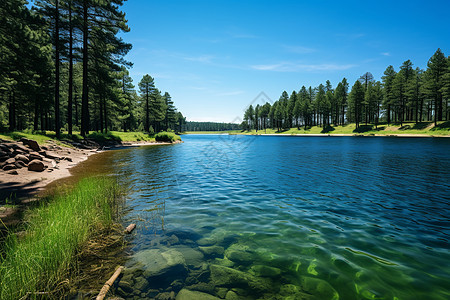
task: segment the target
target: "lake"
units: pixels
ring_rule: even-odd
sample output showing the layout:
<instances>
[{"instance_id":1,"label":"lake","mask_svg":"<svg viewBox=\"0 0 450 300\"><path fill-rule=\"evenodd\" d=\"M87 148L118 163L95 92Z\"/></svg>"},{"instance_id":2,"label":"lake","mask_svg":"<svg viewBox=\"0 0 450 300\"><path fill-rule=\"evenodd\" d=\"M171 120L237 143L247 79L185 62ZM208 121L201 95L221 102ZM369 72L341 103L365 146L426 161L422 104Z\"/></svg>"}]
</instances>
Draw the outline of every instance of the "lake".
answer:
<instances>
[{"instance_id":1,"label":"lake","mask_svg":"<svg viewBox=\"0 0 450 300\"><path fill-rule=\"evenodd\" d=\"M450 299L450 259L450 139L425 138L355 137L286 137L223 135L183 135L184 143L170 146L151 146L108 152L108 165L130 189L125 206L124 225L137 222L137 230L130 239L133 255L126 264L128 268L116 292L124 298L174 297L182 288L180 299L198 298L206 293L219 298L240 299Z\"/></svg>"}]
</instances>

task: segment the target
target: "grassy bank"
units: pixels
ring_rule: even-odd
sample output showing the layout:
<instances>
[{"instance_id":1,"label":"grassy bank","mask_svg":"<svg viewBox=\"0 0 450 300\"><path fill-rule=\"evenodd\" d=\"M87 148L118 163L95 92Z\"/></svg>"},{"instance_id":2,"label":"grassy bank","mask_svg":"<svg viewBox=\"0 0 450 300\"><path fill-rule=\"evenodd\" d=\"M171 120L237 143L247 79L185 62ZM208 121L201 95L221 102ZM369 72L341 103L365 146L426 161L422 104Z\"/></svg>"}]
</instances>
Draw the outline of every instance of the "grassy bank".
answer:
<instances>
[{"instance_id":1,"label":"grassy bank","mask_svg":"<svg viewBox=\"0 0 450 300\"><path fill-rule=\"evenodd\" d=\"M181 137L172 132L159 132L161 133L157 133L154 137L156 141L161 142L168 142L172 143L177 141L181 141Z\"/></svg>"},{"instance_id":2,"label":"grassy bank","mask_svg":"<svg viewBox=\"0 0 450 300\"><path fill-rule=\"evenodd\" d=\"M321 127L315 126L305 130L303 126L301 129L295 128L291 128L287 130L278 131L267 127L266 132L263 130L258 130L258 133L254 130L242 132L238 134L293 134L291 135L300 134L345 134L352 135L356 134L361 135L419 135L442 136L446 136L450 135L450 121L444 122L440 121L436 127L433 122L424 122L416 124L414 123L403 123L403 125L397 124L381 124L376 127L373 125L362 125L357 129L354 123L342 126L335 126Z\"/></svg>"},{"instance_id":3,"label":"grassy bank","mask_svg":"<svg viewBox=\"0 0 450 300\"><path fill-rule=\"evenodd\" d=\"M166 136L170 137L168 141L182 140L179 136L172 132L162 132L150 135L143 132L128 132L110 131L106 133L92 132L86 137L89 139L101 143L110 141L117 142L152 142L159 141L155 138L166 135ZM9 140L18 140L23 137L35 140L41 145L46 143L49 141L53 141L58 144L66 146L66 145L62 143L64 140L77 141L84 139L78 132L68 136L67 132L63 132L58 140L55 133L51 131L41 132L13 131L15 132L8 132L0 133L0 139Z\"/></svg>"},{"instance_id":4,"label":"grassy bank","mask_svg":"<svg viewBox=\"0 0 450 300\"><path fill-rule=\"evenodd\" d=\"M52 197L44 200L42 206L30 210L25 217L24 233L20 239L15 234L11 234L7 237L0 262L0 299L18 299L26 295L32 298L58 298L57 290L64 286L63 281L74 275L70 272L76 271L77 262L75 256L92 234L113 225L113 220L117 212L116 201L120 191L118 186L113 178L89 178L81 181L72 189L61 189ZM39 296L41 292L50 293Z\"/></svg>"}]
</instances>

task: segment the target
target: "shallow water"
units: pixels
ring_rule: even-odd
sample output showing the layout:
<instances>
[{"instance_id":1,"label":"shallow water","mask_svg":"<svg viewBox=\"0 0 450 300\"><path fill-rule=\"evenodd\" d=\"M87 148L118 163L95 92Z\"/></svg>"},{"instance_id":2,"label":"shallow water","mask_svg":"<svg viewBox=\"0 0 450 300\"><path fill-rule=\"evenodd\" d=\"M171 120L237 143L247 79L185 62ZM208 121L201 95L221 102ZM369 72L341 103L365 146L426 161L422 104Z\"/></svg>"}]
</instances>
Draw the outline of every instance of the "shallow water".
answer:
<instances>
[{"instance_id":1,"label":"shallow water","mask_svg":"<svg viewBox=\"0 0 450 300\"><path fill-rule=\"evenodd\" d=\"M129 269L115 293L125 298L173 297L183 288L204 292L221 298L280 299L290 296L295 299L449 299L450 265L449 239L450 231L450 139L420 138L413 139L366 137L283 137L208 135L185 135L183 144L168 146L150 146L107 153L108 172L118 174L131 188L128 197L124 224L135 222L138 228L131 241L135 255L128 262ZM152 266L149 261L161 259L174 260L166 266Z\"/></svg>"}]
</instances>

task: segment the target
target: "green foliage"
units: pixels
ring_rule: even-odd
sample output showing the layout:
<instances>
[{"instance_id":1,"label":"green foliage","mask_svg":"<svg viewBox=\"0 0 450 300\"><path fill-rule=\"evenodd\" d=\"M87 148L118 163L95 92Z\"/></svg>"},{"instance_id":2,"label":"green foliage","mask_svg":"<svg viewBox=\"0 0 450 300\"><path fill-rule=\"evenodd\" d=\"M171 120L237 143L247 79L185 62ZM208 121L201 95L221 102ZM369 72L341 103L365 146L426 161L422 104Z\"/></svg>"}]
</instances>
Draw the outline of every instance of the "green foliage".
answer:
<instances>
[{"instance_id":1,"label":"green foliage","mask_svg":"<svg viewBox=\"0 0 450 300\"><path fill-rule=\"evenodd\" d=\"M25 217L26 223L24 238L18 240L15 234L10 234L5 241L5 254L0 260L0 299L18 299L29 293L53 291L61 281L71 276L70 272L76 269L76 254L82 244L87 241L93 232L111 226L116 214L116 200L120 193L117 183L112 178L89 178L83 180L73 189L60 189L57 194L46 201L38 208L28 211ZM57 295L52 295L57 299Z\"/></svg>"},{"instance_id":2,"label":"green foliage","mask_svg":"<svg viewBox=\"0 0 450 300\"><path fill-rule=\"evenodd\" d=\"M172 143L176 141L181 140L180 136L179 136L172 132L158 132L154 137L156 141L161 142L168 142Z\"/></svg>"},{"instance_id":3,"label":"green foliage","mask_svg":"<svg viewBox=\"0 0 450 300\"><path fill-rule=\"evenodd\" d=\"M188 121L190 122L186 122L185 127L184 125L185 131L190 131L194 132L199 131L223 131L236 130L240 130L241 128L239 124L231 123L206 122L200 122Z\"/></svg>"}]
</instances>

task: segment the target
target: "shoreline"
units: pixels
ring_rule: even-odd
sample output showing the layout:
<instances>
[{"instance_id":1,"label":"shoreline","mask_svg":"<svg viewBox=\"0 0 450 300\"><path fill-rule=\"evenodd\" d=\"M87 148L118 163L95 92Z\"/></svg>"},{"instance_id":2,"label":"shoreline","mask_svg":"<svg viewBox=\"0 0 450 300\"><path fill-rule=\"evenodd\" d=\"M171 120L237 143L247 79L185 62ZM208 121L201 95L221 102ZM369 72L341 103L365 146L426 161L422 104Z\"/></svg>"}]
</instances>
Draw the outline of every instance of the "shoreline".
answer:
<instances>
[{"instance_id":1,"label":"shoreline","mask_svg":"<svg viewBox=\"0 0 450 300\"><path fill-rule=\"evenodd\" d=\"M329 134L325 133L321 134L285 134L281 133L277 134L248 134L242 133L244 134L234 134L239 135L262 136L281 136L304 137L384 137L415 138L450 138L450 135L437 135L417 134L356 134L358 133L352 134Z\"/></svg>"},{"instance_id":2,"label":"shoreline","mask_svg":"<svg viewBox=\"0 0 450 300\"><path fill-rule=\"evenodd\" d=\"M0 170L0 219L3 224L0 224L0 228L18 223L20 216L20 211L29 204L35 201L37 195L44 193L47 188L55 181L73 176L71 169L83 162L87 160L93 155L113 150L120 150L135 147L147 146L168 145L179 143L179 142L170 143L166 142L122 142L124 143L105 147L101 150L95 149L82 149L57 146L52 152L61 156L69 157L70 160L61 159L57 164L52 166L50 162L46 162L47 168L41 172L28 171L27 168L16 169L17 174L8 174L8 172ZM13 200L8 198L13 196Z\"/></svg>"}]
</instances>

